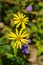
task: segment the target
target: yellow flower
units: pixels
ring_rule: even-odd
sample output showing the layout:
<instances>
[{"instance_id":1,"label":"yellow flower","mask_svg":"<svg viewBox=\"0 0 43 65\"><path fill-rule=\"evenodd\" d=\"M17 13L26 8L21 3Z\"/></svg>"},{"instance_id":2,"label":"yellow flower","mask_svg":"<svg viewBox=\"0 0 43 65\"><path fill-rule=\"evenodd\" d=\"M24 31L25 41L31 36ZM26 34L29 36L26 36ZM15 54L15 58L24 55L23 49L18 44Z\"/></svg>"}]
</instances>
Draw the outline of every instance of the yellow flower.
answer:
<instances>
[{"instance_id":1,"label":"yellow flower","mask_svg":"<svg viewBox=\"0 0 43 65\"><path fill-rule=\"evenodd\" d=\"M27 42L28 42L26 38L28 37L28 33L25 31L23 31L23 27L20 31L19 33L17 29L16 28L16 33L10 32L10 34L8 34L10 40L15 40L15 43L13 44L13 48L16 46L21 48L22 47L22 43L27 44Z\"/></svg>"},{"instance_id":2,"label":"yellow flower","mask_svg":"<svg viewBox=\"0 0 43 65\"><path fill-rule=\"evenodd\" d=\"M28 21L29 23L28 17L25 17L27 16L22 14L24 13L18 13L18 15L14 14L13 13L14 17L13 20L14 18L14 24L17 24L16 28L17 26L18 28L21 24L24 29L25 27L25 23L26 25Z\"/></svg>"}]
</instances>

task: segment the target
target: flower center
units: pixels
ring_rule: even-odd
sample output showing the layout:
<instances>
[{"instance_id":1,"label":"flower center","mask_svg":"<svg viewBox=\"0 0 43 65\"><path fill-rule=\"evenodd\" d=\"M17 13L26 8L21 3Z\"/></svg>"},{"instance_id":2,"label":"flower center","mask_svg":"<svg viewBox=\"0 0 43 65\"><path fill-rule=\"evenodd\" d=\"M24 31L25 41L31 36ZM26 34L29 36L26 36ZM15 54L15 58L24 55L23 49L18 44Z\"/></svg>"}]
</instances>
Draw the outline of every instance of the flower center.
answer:
<instances>
[{"instance_id":1,"label":"flower center","mask_svg":"<svg viewBox=\"0 0 43 65\"><path fill-rule=\"evenodd\" d=\"M16 39L19 41L21 40L21 36L18 35Z\"/></svg>"},{"instance_id":2,"label":"flower center","mask_svg":"<svg viewBox=\"0 0 43 65\"><path fill-rule=\"evenodd\" d=\"M22 18L19 19L21 20L19 21L24 22L24 19Z\"/></svg>"}]
</instances>

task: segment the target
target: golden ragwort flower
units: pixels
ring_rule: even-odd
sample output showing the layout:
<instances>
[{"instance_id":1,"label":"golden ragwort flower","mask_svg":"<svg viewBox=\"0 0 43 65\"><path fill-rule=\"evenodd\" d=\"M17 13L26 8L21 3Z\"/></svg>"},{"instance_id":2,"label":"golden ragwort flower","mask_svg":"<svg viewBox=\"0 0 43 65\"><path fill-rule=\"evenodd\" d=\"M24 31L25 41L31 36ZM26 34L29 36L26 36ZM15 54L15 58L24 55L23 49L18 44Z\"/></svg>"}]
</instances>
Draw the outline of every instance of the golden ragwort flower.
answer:
<instances>
[{"instance_id":1,"label":"golden ragwort flower","mask_svg":"<svg viewBox=\"0 0 43 65\"><path fill-rule=\"evenodd\" d=\"M18 49L19 46L21 48L23 43L26 44L28 43L26 42L28 42L26 38L28 37L28 33L25 31L23 31L23 27L20 31L19 33L17 28L16 31L16 33L10 32L10 34L8 34L10 40L15 40L15 43L13 45L13 49L16 45Z\"/></svg>"},{"instance_id":2,"label":"golden ragwort flower","mask_svg":"<svg viewBox=\"0 0 43 65\"><path fill-rule=\"evenodd\" d=\"M23 29L24 27L25 29L25 23L26 25L28 21L29 23L28 17L25 17L27 16L22 14L24 13L18 13L18 15L14 14L13 13L14 17L13 20L14 18L14 24L17 24L16 28L17 26L18 28L21 24Z\"/></svg>"}]
</instances>

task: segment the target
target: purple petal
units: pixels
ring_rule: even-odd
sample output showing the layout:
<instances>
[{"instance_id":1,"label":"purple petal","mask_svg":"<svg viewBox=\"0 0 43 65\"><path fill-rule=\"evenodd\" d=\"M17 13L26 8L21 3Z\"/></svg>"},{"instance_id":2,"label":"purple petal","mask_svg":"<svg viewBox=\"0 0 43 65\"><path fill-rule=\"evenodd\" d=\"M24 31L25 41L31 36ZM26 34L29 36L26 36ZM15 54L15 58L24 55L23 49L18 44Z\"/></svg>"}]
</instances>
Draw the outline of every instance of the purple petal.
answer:
<instances>
[{"instance_id":1,"label":"purple petal","mask_svg":"<svg viewBox=\"0 0 43 65\"><path fill-rule=\"evenodd\" d=\"M22 48L22 49L26 49L24 48L28 49L28 45L24 45L23 43Z\"/></svg>"},{"instance_id":2,"label":"purple petal","mask_svg":"<svg viewBox=\"0 0 43 65\"><path fill-rule=\"evenodd\" d=\"M32 12L32 8L33 10L32 6L27 6L26 9L27 11Z\"/></svg>"},{"instance_id":3,"label":"purple petal","mask_svg":"<svg viewBox=\"0 0 43 65\"><path fill-rule=\"evenodd\" d=\"M22 53L27 54L29 53L28 49L24 49L23 51L22 49Z\"/></svg>"},{"instance_id":4,"label":"purple petal","mask_svg":"<svg viewBox=\"0 0 43 65\"><path fill-rule=\"evenodd\" d=\"M28 43L31 43L32 42L31 39L28 39Z\"/></svg>"},{"instance_id":5,"label":"purple petal","mask_svg":"<svg viewBox=\"0 0 43 65\"><path fill-rule=\"evenodd\" d=\"M28 45L24 45L23 43L22 48L22 53L27 54L29 53L28 49Z\"/></svg>"},{"instance_id":6,"label":"purple petal","mask_svg":"<svg viewBox=\"0 0 43 65\"><path fill-rule=\"evenodd\" d=\"M32 40L31 39L27 39L28 43L28 44L32 42Z\"/></svg>"},{"instance_id":7,"label":"purple petal","mask_svg":"<svg viewBox=\"0 0 43 65\"><path fill-rule=\"evenodd\" d=\"M26 53L24 54L28 54L29 53L27 48L27 50L26 50L26 48L24 52Z\"/></svg>"}]
</instances>

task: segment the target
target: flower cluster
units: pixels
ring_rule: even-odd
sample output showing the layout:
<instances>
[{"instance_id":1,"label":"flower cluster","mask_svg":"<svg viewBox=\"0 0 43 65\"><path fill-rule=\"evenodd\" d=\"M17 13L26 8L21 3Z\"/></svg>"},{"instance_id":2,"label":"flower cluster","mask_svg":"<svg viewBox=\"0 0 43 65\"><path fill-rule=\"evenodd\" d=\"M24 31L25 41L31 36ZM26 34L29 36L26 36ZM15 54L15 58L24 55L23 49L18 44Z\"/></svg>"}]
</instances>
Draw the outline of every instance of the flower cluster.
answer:
<instances>
[{"instance_id":1,"label":"flower cluster","mask_svg":"<svg viewBox=\"0 0 43 65\"><path fill-rule=\"evenodd\" d=\"M28 44L28 40L27 39L29 35L26 30L23 30L26 28L25 23L26 25L28 21L29 23L28 17L26 17L26 15L21 14L23 13L19 13L16 15L17 14L13 14L14 18L13 16L14 25L16 25L16 32L14 33L15 32L10 32L8 35L10 40L15 40L15 42L12 46L14 47L12 48L17 47L18 49L18 47L22 48L23 51L21 52L28 54L28 46L25 45ZM19 32L18 28L21 24L22 26L22 27ZM21 45L26 44L23 46Z\"/></svg>"}]
</instances>

